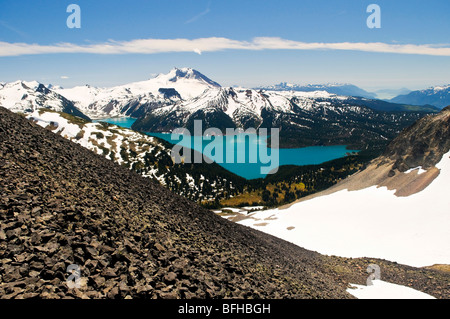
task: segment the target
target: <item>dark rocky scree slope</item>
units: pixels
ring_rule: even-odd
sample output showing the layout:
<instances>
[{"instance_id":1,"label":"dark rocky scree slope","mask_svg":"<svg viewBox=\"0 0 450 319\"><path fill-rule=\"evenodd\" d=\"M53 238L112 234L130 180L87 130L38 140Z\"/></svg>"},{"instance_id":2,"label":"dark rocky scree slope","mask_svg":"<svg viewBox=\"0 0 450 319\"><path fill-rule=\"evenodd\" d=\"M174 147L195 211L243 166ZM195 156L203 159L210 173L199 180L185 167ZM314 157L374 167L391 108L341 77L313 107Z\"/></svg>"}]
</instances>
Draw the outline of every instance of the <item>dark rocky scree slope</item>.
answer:
<instances>
[{"instance_id":1,"label":"dark rocky scree slope","mask_svg":"<svg viewBox=\"0 0 450 319\"><path fill-rule=\"evenodd\" d=\"M443 155L449 151L450 147L450 105L442 110L438 115L429 115L416 122L415 124L402 131L398 137L389 144L385 152L384 157L388 158L395 161L393 168L398 170L404 172L411 168L422 166L425 170L433 167L441 160Z\"/></svg>"},{"instance_id":2,"label":"dark rocky scree slope","mask_svg":"<svg viewBox=\"0 0 450 319\"><path fill-rule=\"evenodd\" d=\"M390 281L410 285L439 297L449 297L448 291L450 276L440 272L401 266L383 261L327 257L311 252L270 236L227 221L152 182L28 121L21 116L0 108L0 261L0 298L226 298L230 297L293 298L351 298L345 291L349 282L363 284L368 275L365 271L368 264L376 262L381 266ZM69 264L78 264L86 281L81 289L68 289L65 282L67 276L66 269Z\"/></svg>"}]
</instances>

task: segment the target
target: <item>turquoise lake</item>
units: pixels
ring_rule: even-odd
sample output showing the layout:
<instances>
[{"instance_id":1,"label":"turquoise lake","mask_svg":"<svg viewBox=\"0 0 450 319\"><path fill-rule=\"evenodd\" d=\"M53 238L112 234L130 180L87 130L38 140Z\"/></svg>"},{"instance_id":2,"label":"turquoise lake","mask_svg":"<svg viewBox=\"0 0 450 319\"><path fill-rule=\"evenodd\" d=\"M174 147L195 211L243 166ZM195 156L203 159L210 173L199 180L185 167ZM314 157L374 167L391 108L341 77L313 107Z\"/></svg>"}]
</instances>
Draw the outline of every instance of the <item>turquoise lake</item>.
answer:
<instances>
[{"instance_id":1,"label":"turquoise lake","mask_svg":"<svg viewBox=\"0 0 450 319\"><path fill-rule=\"evenodd\" d=\"M188 147L200 152L217 156L217 163L226 169L244 178L249 179L264 178L267 174L261 173L261 167L269 167L270 165L279 164L276 166L291 165L302 166L307 165L320 164L335 159L344 157L353 152L359 152L356 150L348 150L345 145L331 146L317 146L301 148L287 149L279 149L278 160L273 160L268 163L267 159L261 161L259 156L253 160L257 163L251 163L249 156L250 147L254 150L258 149L258 153L267 154L268 158L275 155L270 148L268 149L264 140L260 139L252 138L241 136L232 137L228 136L214 137L210 140L204 139L198 143L194 143L194 137L186 136L182 138L178 134L178 139L175 139L176 135L164 133L148 133L148 135L157 137L173 144L178 144L182 146ZM126 128L130 128L136 119L128 118L110 118L100 120L102 121L120 126ZM223 146L222 151L216 151L220 148L218 146L214 152L210 152L213 144L210 145L209 149L205 149L211 142L220 143L215 145ZM241 157L243 152L245 152L245 163L239 163L238 158L238 153ZM226 160L227 154L227 150L230 152L229 157L234 154L234 160ZM223 141L214 140L222 137ZM234 151L230 150L234 147Z\"/></svg>"}]
</instances>

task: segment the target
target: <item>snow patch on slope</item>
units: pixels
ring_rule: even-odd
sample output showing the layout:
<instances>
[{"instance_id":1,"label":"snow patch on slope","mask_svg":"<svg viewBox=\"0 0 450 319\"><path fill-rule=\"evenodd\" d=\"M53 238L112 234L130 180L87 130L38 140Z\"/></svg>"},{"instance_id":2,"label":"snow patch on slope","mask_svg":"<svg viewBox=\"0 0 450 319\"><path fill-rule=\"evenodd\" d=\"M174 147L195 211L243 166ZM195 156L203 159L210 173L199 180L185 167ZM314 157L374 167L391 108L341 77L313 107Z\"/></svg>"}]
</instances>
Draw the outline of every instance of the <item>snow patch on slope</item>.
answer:
<instances>
[{"instance_id":1,"label":"snow patch on slope","mask_svg":"<svg viewBox=\"0 0 450 319\"><path fill-rule=\"evenodd\" d=\"M346 291L358 299L436 299L434 297L409 287L394 284L379 280L374 280L372 286L365 286L352 284L350 288Z\"/></svg>"},{"instance_id":2,"label":"snow patch on slope","mask_svg":"<svg viewBox=\"0 0 450 319\"><path fill-rule=\"evenodd\" d=\"M450 181L450 152L445 155L437 166L440 170L440 175L423 191L408 197L398 197L394 195L395 191L390 191L386 188L371 187L363 190L353 191L344 190L328 195L297 203L286 209L276 209L253 213L240 223L289 241L307 249L317 251L323 254L355 258L364 257L380 258L418 267L429 266L435 264L450 264L450 198L448 194L448 185Z\"/></svg>"},{"instance_id":3,"label":"snow patch on slope","mask_svg":"<svg viewBox=\"0 0 450 319\"><path fill-rule=\"evenodd\" d=\"M64 137L69 139L74 138L81 132L80 126L73 124L69 123L69 121L62 117L58 113L48 112L44 112L39 115L39 111L35 111L30 115L27 118L34 121L39 125L45 128L49 126L55 126L55 132Z\"/></svg>"}]
</instances>

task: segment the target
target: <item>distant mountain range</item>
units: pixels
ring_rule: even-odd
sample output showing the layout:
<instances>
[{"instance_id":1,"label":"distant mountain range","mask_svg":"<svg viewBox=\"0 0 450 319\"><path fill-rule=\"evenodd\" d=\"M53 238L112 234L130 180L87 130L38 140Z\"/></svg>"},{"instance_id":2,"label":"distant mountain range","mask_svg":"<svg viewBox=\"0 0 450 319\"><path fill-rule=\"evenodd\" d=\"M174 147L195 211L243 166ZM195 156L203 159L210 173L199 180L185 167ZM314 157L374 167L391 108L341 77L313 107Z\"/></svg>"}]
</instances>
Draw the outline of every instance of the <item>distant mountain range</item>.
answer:
<instances>
[{"instance_id":1,"label":"distant mountain range","mask_svg":"<svg viewBox=\"0 0 450 319\"><path fill-rule=\"evenodd\" d=\"M133 129L146 132L170 132L177 127L192 129L194 120L201 119L204 123L204 128L215 127L220 129L241 127L245 128L276 127L281 129L281 147L297 147L315 145L331 145L344 144L364 148L369 144L380 144L396 136L401 129L411 124L422 116L424 112L437 112L434 107L418 107L359 97L343 96L319 90L306 92L289 90L271 90L222 87L202 76L196 85L203 85L203 92L194 98L184 99L181 92L182 100L163 106L149 110L134 123ZM178 92L178 87L185 89L187 81L196 78L191 75L200 73L191 69L182 69L183 77L174 77L178 69L174 69L166 76L161 75L158 79L171 78L170 83L164 82Z\"/></svg>"},{"instance_id":2,"label":"distant mountain range","mask_svg":"<svg viewBox=\"0 0 450 319\"><path fill-rule=\"evenodd\" d=\"M416 105L432 105L437 107L440 109L450 105L450 84L445 86L438 86L430 88L423 90L414 91L409 93L405 95L400 95L390 100L391 102L396 103L402 103Z\"/></svg>"},{"instance_id":3,"label":"distant mountain range","mask_svg":"<svg viewBox=\"0 0 450 319\"><path fill-rule=\"evenodd\" d=\"M84 118L130 117L138 118L132 129L147 132L169 132L178 127L192 128L194 120L199 119L204 120L204 128L215 127L220 129L241 127L245 128L276 127L281 129L282 147L297 147L315 145L333 145L342 144L365 148L370 144L379 144L391 139L401 130L427 113L438 112L433 106L424 107L401 104L369 98L373 95L353 85L348 84L310 85L302 87L285 83L271 87L255 89L223 87L199 72L190 68L174 68L167 74L161 74L151 79L110 88L98 88L87 85L66 89L56 86L45 86L37 82L18 81L0 85L0 105L17 112L30 113L41 108L64 112Z\"/></svg>"},{"instance_id":4,"label":"distant mountain range","mask_svg":"<svg viewBox=\"0 0 450 319\"><path fill-rule=\"evenodd\" d=\"M351 96L362 97L372 99L376 98L376 93L371 93L354 85L350 84L341 84L337 83L323 84L312 84L304 85L290 84L286 82L282 82L282 83L271 86L259 87L255 89L259 89L273 91L292 91L305 92L324 91L333 94L344 96Z\"/></svg>"}]
</instances>

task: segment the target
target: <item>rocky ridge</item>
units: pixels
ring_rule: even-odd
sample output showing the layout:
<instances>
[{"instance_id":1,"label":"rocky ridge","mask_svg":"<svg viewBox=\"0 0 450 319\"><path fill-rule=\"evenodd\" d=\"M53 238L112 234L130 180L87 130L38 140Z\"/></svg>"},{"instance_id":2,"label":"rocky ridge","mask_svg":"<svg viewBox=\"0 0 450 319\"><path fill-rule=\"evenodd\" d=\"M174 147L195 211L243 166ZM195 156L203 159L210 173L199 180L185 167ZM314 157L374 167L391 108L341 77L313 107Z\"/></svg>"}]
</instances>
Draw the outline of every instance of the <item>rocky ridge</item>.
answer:
<instances>
[{"instance_id":1,"label":"rocky ridge","mask_svg":"<svg viewBox=\"0 0 450 319\"><path fill-rule=\"evenodd\" d=\"M438 115L428 116L422 119L400 133L398 137L390 143L385 152L384 156L389 159L395 161L393 168L403 172L420 166L424 169L429 169L435 166L442 158L442 156L450 150L450 105L441 111Z\"/></svg>"}]
</instances>

